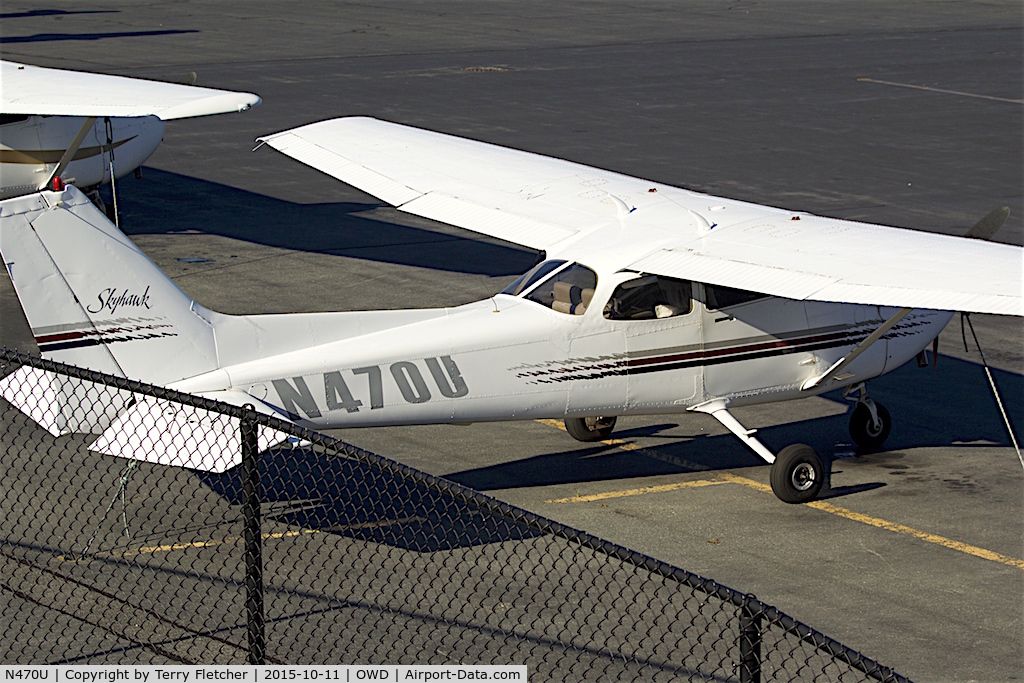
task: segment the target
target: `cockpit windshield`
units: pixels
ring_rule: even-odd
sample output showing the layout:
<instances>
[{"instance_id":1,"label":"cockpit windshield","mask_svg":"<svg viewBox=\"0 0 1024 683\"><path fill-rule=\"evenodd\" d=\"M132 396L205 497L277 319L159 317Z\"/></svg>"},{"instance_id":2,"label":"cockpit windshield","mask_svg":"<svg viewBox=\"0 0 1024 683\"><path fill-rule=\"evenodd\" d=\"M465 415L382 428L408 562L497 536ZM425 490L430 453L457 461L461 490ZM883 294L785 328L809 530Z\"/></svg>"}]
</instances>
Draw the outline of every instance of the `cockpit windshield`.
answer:
<instances>
[{"instance_id":1,"label":"cockpit windshield","mask_svg":"<svg viewBox=\"0 0 1024 683\"><path fill-rule=\"evenodd\" d=\"M565 261L553 260L540 263L501 292L515 296L522 294L525 298L560 312L575 315L582 315L590 304L597 284L597 275L593 270L578 264L566 265Z\"/></svg>"},{"instance_id":2,"label":"cockpit windshield","mask_svg":"<svg viewBox=\"0 0 1024 683\"><path fill-rule=\"evenodd\" d=\"M563 260L548 260L538 264L524 274L519 277L504 289L501 293L513 296L517 296L537 282L552 271L567 263Z\"/></svg>"}]
</instances>

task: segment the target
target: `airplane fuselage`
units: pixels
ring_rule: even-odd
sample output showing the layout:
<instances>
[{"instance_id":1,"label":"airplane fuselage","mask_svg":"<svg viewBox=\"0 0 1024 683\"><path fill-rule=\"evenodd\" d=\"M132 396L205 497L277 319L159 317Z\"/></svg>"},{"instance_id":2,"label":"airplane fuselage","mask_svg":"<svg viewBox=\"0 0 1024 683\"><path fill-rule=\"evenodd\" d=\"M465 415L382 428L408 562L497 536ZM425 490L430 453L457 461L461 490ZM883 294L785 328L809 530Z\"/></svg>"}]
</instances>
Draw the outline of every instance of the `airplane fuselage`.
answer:
<instances>
[{"instance_id":1,"label":"airplane fuselage","mask_svg":"<svg viewBox=\"0 0 1024 683\"><path fill-rule=\"evenodd\" d=\"M668 318L609 319L609 304L620 285L639 278L635 272L603 275L589 306L581 315L562 312L524 297L505 294L452 309L394 312L395 325L386 322L388 312L333 314L352 335L296 351L230 365L173 385L193 393L239 388L291 419L319 429L369 426L677 413L712 399L727 399L732 406L800 398L865 381L902 365L926 347L949 321L951 313L916 309L851 365L838 382L803 390L803 385L845 355L895 311L873 306L804 302L765 296L717 308L708 304L713 288L690 282L691 310ZM375 316L375 331L359 333L367 316Z\"/></svg>"},{"instance_id":2,"label":"airplane fuselage","mask_svg":"<svg viewBox=\"0 0 1024 683\"><path fill-rule=\"evenodd\" d=\"M6 116L0 126L0 199L36 192L72 143L85 121L85 117L55 116ZM108 125L104 119L97 119L62 175L64 181L85 188L110 182L112 149L114 177L119 178L137 169L159 146L165 130L165 122L154 116L142 117L111 117Z\"/></svg>"}]
</instances>

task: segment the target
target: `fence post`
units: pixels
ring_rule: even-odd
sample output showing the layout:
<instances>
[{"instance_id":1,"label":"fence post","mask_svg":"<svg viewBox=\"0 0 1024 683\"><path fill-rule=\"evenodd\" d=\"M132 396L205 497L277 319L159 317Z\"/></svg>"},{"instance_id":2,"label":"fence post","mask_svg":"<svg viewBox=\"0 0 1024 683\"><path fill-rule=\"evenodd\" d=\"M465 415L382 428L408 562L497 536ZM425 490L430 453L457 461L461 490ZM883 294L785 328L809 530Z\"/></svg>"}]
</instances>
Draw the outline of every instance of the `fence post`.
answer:
<instances>
[{"instance_id":1,"label":"fence post","mask_svg":"<svg viewBox=\"0 0 1024 683\"><path fill-rule=\"evenodd\" d=\"M245 604L248 640L248 665L264 665L266 653L261 545L260 492L260 477L258 467L258 447L255 408L250 404L245 404L240 426L242 458L241 470L243 507L246 600Z\"/></svg>"},{"instance_id":2,"label":"fence post","mask_svg":"<svg viewBox=\"0 0 1024 683\"><path fill-rule=\"evenodd\" d=\"M752 595L746 595L740 608L739 627L739 676L741 683L760 683L761 677L761 628L762 612L760 602Z\"/></svg>"}]
</instances>

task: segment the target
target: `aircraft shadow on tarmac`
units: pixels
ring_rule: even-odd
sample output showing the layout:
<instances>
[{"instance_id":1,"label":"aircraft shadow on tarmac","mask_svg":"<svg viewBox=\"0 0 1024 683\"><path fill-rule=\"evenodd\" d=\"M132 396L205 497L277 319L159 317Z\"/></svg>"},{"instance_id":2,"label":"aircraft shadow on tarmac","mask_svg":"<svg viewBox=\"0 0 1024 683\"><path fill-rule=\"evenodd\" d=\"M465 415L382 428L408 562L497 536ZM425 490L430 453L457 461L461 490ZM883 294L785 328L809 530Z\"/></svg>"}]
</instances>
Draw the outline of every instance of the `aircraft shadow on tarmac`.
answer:
<instances>
[{"instance_id":1,"label":"aircraft shadow on tarmac","mask_svg":"<svg viewBox=\"0 0 1024 683\"><path fill-rule=\"evenodd\" d=\"M511 518L494 514L458 499L455 495L410 478L388 472L369 464L328 454L318 448L275 448L261 455L259 466L264 519L281 524L375 542L418 552L448 550L510 540L521 540L543 534ZM204 484L234 504L242 503L241 467L223 474L196 473Z\"/></svg>"},{"instance_id":2,"label":"aircraft shadow on tarmac","mask_svg":"<svg viewBox=\"0 0 1024 683\"><path fill-rule=\"evenodd\" d=\"M6 45L43 42L66 41L92 41L113 38L136 37L145 37L194 33L200 32L194 29L184 30L166 30L114 32L73 34L69 33L53 33L37 34L29 36L16 36L0 37L0 44Z\"/></svg>"},{"instance_id":3,"label":"aircraft shadow on tarmac","mask_svg":"<svg viewBox=\"0 0 1024 683\"><path fill-rule=\"evenodd\" d=\"M118 195L123 230L127 235L162 234L192 230L271 247L349 257L454 272L513 278L528 270L538 260L534 251L361 217L353 214L387 206L379 203L346 203L300 204L279 200L265 195L146 167L142 181L127 183ZM186 202L189 211L181 210Z\"/></svg>"},{"instance_id":4,"label":"aircraft shadow on tarmac","mask_svg":"<svg viewBox=\"0 0 1024 683\"><path fill-rule=\"evenodd\" d=\"M36 10L28 10L17 12L0 12L0 20L6 20L24 18L36 18L50 16L63 16L87 14L103 14L120 13L120 10L74 10L52 9L40 9Z\"/></svg>"}]
</instances>

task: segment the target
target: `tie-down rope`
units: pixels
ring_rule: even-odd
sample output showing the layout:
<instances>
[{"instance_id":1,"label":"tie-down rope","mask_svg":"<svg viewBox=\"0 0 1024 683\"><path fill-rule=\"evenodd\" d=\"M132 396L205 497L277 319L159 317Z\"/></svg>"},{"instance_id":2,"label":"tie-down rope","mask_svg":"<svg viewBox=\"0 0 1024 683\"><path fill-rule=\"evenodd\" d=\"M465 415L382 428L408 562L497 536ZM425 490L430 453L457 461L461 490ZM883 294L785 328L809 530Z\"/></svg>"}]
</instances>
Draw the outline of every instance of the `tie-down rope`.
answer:
<instances>
[{"instance_id":1,"label":"tie-down rope","mask_svg":"<svg viewBox=\"0 0 1024 683\"><path fill-rule=\"evenodd\" d=\"M961 313L961 328L965 351L967 351L967 346L965 329L963 324L965 320L972 333L973 338L979 352L985 372L1012 443L1022 467L1024 470L1024 460L1006 411L997 388L974 329L968 313Z\"/></svg>"},{"instance_id":2,"label":"tie-down rope","mask_svg":"<svg viewBox=\"0 0 1024 683\"><path fill-rule=\"evenodd\" d=\"M114 218L115 226L119 228L119 214L116 189L116 183L114 175L114 151L112 123L110 117L105 117L104 121L109 162L110 180L114 211Z\"/></svg>"}]
</instances>

